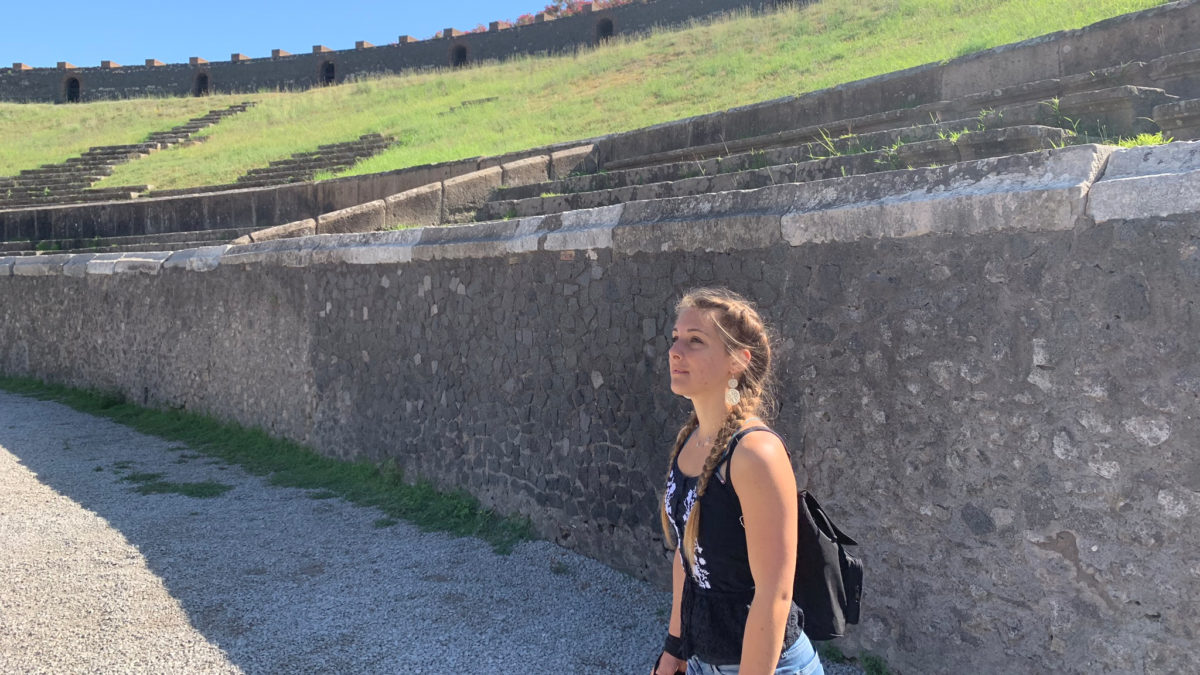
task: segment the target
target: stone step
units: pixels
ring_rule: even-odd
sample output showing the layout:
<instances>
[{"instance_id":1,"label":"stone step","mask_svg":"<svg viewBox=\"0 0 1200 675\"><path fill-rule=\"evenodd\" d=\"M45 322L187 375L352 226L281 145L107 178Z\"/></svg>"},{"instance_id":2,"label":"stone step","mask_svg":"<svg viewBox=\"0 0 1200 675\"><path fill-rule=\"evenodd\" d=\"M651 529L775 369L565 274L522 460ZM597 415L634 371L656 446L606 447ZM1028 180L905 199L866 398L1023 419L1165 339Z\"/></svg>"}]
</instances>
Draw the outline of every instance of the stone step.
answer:
<instances>
[{"instance_id":1,"label":"stone step","mask_svg":"<svg viewBox=\"0 0 1200 675\"><path fill-rule=\"evenodd\" d=\"M373 155L385 149L388 145L380 145L373 147L348 147L340 149L327 149L319 151L300 153L295 154L285 159L272 161L272 164L284 164L308 161L317 161L328 158L355 157L364 157Z\"/></svg>"},{"instance_id":2,"label":"stone step","mask_svg":"<svg viewBox=\"0 0 1200 675\"><path fill-rule=\"evenodd\" d=\"M1059 128L1026 126L973 132L954 138L939 138L900 144L880 150L831 156L794 163L738 170L571 194L554 194L523 199L490 201L473 213L475 220L495 220L504 218L543 215L637 201L737 190L755 189L775 184L809 182L886 171L950 164L989 157L1009 155L1060 146L1070 141L1071 133ZM470 213L452 214L452 220L463 223Z\"/></svg>"},{"instance_id":3,"label":"stone step","mask_svg":"<svg viewBox=\"0 0 1200 675\"><path fill-rule=\"evenodd\" d=\"M310 175L319 171L336 170L353 166L359 159L334 162L311 163L286 166L273 166L249 171L240 178L263 177L277 175Z\"/></svg>"},{"instance_id":4,"label":"stone step","mask_svg":"<svg viewBox=\"0 0 1200 675\"><path fill-rule=\"evenodd\" d=\"M96 196L113 195L120 198L130 198L129 195L135 196L148 190L150 186L144 185L128 185L126 186L118 186L95 189L86 189L82 194L86 196Z\"/></svg>"},{"instance_id":5,"label":"stone step","mask_svg":"<svg viewBox=\"0 0 1200 675\"><path fill-rule=\"evenodd\" d=\"M0 255L15 255L19 251L38 252L37 246L41 245L43 250L82 252L88 252L156 250L180 250L202 246L220 245L256 231L256 228L232 228L217 230L191 231L147 235L112 237L99 237L87 239L51 239L40 242L21 241L17 242L0 242Z\"/></svg>"},{"instance_id":6,"label":"stone step","mask_svg":"<svg viewBox=\"0 0 1200 675\"><path fill-rule=\"evenodd\" d=\"M99 176L80 174L63 174L65 175L42 178L20 178L0 180L0 191L7 190L41 190L45 188L56 190L87 187L104 178L104 176Z\"/></svg>"},{"instance_id":7,"label":"stone step","mask_svg":"<svg viewBox=\"0 0 1200 675\"><path fill-rule=\"evenodd\" d=\"M143 153L152 151L157 149L156 144L140 143L130 144L106 146L96 146L89 148L90 149L81 156L100 156L114 154L120 154Z\"/></svg>"},{"instance_id":8,"label":"stone step","mask_svg":"<svg viewBox=\"0 0 1200 675\"><path fill-rule=\"evenodd\" d=\"M1164 137L1169 137L1177 141L1200 140L1200 99L1195 98L1168 103L1157 106L1153 112L1153 118L1162 131Z\"/></svg>"},{"instance_id":9,"label":"stone step","mask_svg":"<svg viewBox=\"0 0 1200 675\"><path fill-rule=\"evenodd\" d=\"M984 137L967 135L982 132L978 119L965 119L862 134L851 134L840 137L824 137L819 141L777 148L737 153L720 157L575 176L564 179L520 186L500 187L494 194L495 200L514 200L531 198L546 194L568 194L678 180L705 175L713 175L823 159L828 157L855 155L920 142L943 139L975 140ZM1018 133L1037 139L1044 133L1039 126ZM1035 149L1043 145L1036 139L1028 148ZM1006 141L1017 147L1016 135Z\"/></svg>"},{"instance_id":10,"label":"stone step","mask_svg":"<svg viewBox=\"0 0 1200 675\"><path fill-rule=\"evenodd\" d=\"M175 196L243 189L254 186L242 184L220 184L218 185L202 186L190 188L171 189L161 190L153 190L144 196L153 197L160 197Z\"/></svg>"},{"instance_id":11,"label":"stone step","mask_svg":"<svg viewBox=\"0 0 1200 675\"><path fill-rule=\"evenodd\" d=\"M1114 137L1132 135L1157 128L1151 117L1154 107L1174 99L1163 90L1127 85L1104 89L1083 91L1056 98L979 109L970 113L986 128L1031 124L1071 128L1077 132ZM694 161L736 152L818 142L825 138L898 129L937 122L949 111L961 118L963 104L942 101L906 109L892 110L826 124L811 125L774 133L704 145L681 148L607 162L604 168L609 171L684 161ZM976 98L968 110L984 99Z\"/></svg>"},{"instance_id":12,"label":"stone step","mask_svg":"<svg viewBox=\"0 0 1200 675\"><path fill-rule=\"evenodd\" d=\"M62 165L49 165L35 169L24 170L12 178L51 176L67 174L78 175L107 175L113 172L114 163L85 163L81 162Z\"/></svg>"}]
</instances>

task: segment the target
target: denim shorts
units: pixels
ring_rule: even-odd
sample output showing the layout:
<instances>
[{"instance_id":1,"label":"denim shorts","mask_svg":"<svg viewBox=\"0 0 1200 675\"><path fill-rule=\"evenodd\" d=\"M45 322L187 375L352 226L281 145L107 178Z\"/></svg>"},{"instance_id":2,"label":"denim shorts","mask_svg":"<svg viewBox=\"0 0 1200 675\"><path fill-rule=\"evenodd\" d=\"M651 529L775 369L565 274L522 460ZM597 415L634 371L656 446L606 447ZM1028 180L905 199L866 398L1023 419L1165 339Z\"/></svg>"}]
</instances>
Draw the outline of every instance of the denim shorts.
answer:
<instances>
[{"instance_id":1,"label":"denim shorts","mask_svg":"<svg viewBox=\"0 0 1200 675\"><path fill-rule=\"evenodd\" d=\"M824 675L822 664L811 642L805 634L801 633L798 639L782 653L775 671L776 675ZM694 655L687 663L686 675L727 675L739 673L739 665L723 665L719 666L707 664Z\"/></svg>"}]
</instances>

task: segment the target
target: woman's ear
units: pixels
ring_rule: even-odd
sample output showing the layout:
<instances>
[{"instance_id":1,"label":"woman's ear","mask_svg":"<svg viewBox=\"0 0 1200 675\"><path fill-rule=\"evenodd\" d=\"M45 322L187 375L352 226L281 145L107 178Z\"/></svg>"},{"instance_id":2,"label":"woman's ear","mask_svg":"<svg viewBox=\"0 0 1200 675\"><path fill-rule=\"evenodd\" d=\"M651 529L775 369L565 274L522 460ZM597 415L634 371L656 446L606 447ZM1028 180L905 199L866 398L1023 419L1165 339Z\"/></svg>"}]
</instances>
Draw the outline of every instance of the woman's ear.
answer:
<instances>
[{"instance_id":1,"label":"woman's ear","mask_svg":"<svg viewBox=\"0 0 1200 675\"><path fill-rule=\"evenodd\" d=\"M747 369L751 361L752 355L749 349L740 349L732 353L733 369L731 375L733 377L740 377Z\"/></svg>"}]
</instances>

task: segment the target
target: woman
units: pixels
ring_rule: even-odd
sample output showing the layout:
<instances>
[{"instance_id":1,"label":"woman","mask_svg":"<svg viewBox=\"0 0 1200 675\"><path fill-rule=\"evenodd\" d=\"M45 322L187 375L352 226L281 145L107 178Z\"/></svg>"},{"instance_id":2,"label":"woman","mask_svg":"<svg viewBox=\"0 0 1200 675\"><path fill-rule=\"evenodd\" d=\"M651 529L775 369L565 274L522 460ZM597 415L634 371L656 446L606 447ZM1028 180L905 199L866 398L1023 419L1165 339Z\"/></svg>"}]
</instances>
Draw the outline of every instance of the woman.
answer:
<instances>
[{"instance_id":1,"label":"woman","mask_svg":"<svg viewBox=\"0 0 1200 675\"><path fill-rule=\"evenodd\" d=\"M767 389L771 376L769 337L760 316L747 300L727 290L701 289L690 292L678 303L669 356L671 390L693 402L692 416L676 436L661 515L665 538L676 545L671 616L664 650L653 671L654 675L733 673L744 675L783 674L823 675L822 664L802 630L803 614L791 599L797 539L796 484L789 457L780 439L762 425L771 405Z\"/></svg>"}]
</instances>

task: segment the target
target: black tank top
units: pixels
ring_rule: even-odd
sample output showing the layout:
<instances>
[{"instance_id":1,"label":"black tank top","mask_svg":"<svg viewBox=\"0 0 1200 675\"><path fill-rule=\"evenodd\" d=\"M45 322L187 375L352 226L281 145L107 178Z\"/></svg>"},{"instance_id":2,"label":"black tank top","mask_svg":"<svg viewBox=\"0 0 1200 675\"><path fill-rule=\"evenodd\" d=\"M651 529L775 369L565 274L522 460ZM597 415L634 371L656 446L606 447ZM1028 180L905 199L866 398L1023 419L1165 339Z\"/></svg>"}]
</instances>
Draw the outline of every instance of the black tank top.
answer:
<instances>
[{"instance_id":1,"label":"black tank top","mask_svg":"<svg viewBox=\"0 0 1200 675\"><path fill-rule=\"evenodd\" d=\"M682 555L685 580L681 600L682 646L685 659L693 655L712 665L740 664L743 638L750 604L754 597L754 584L749 563L740 502L730 481L728 465L734 450L743 436L752 431L774 431L762 426L748 428L735 434L718 464L700 501L703 507L695 554L695 570ZM684 528L694 502L698 478L683 475L676 460L671 467L665 498L668 517L675 530L676 540L682 546ZM781 653L801 635L803 624L803 612L793 601L788 617Z\"/></svg>"}]
</instances>

